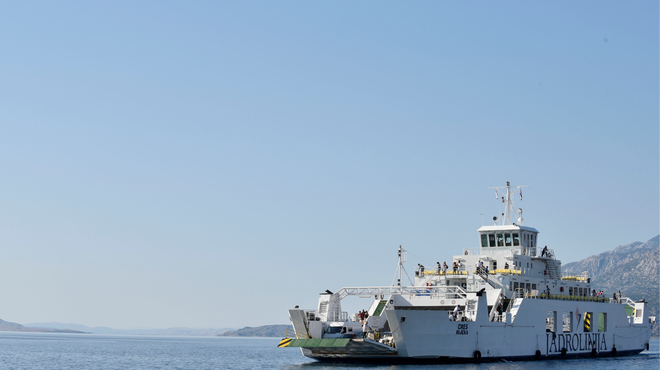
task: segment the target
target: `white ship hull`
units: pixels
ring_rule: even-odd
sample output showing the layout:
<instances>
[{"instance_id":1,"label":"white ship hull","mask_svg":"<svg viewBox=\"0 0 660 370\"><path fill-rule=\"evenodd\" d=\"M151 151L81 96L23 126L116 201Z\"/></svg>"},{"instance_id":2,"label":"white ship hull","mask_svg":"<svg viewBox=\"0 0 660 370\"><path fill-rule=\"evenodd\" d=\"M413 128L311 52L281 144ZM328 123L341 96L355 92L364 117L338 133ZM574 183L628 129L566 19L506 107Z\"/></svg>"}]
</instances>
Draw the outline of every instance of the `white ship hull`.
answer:
<instances>
[{"instance_id":1,"label":"white ship hull","mask_svg":"<svg viewBox=\"0 0 660 370\"><path fill-rule=\"evenodd\" d=\"M414 359L436 359L449 361L462 360L500 360L545 359L555 357L569 357L635 354L645 349L651 333L651 325L633 325L627 319L623 306L618 304L530 299L521 299L518 313L511 324L503 322L489 322L487 317L473 321L449 321L445 312L429 310L386 310L388 321L400 323L399 327L392 332L399 356ZM608 324L616 328L605 332L584 332L583 323L575 323L577 330L555 333L546 331L546 311L570 312L579 308L581 312L603 312L608 314L609 320ZM611 320L616 317L620 320Z\"/></svg>"}]
</instances>

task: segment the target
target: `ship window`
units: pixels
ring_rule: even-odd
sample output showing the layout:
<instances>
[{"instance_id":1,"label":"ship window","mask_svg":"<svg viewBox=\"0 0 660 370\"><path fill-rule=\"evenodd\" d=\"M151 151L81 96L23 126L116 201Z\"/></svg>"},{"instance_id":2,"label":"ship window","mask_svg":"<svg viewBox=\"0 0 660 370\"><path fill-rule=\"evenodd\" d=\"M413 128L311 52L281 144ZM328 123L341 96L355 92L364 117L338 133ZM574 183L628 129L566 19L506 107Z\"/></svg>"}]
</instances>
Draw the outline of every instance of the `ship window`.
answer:
<instances>
[{"instance_id":1,"label":"ship window","mask_svg":"<svg viewBox=\"0 0 660 370\"><path fill-rule=\"evenodd\" d=\"M505 245L507 246L511 246L512 244L511 238L511 234L510 233L506 233L505 236Z\"/></svg>"},{"instance_id":2,"label":"ship window","mask_svg":"<svg viewBox=\"0 0 660 370\"><path fill-rule=\"evenodd\" d=\"M488 243L487 234L481 234L481 240L482 248L484 247L488 247Z\"/></svg>"},{"instance_id":3,"label":"ship window","mask_svg":"<svg viewBox=\"0 0 660 370\"><path fill-rule=\"evenodd\" d=\"M504 246L503 239L503 234L499 233L501 234L496 234L497 236L497 246L500 247Z\"/></svg>"},{"instance_id":4,"label":"ship window","mask_svg":"<svg viewBox=\"0 0 660 370\"><path fill-rule=\"evenodd\" d=\"M573 294L573 287L569 287L569 295L572 296Z\"/></svg>"},{"instance_id":5,"label":"ship window","mask_svg":"<svg viewBox=\"0 0 660 370\"><path fill-rule=\"evenodd\" d=\"M606 332L607 330L607 313L598 313L598 332Z\"/></svg>"},{"instance_id":6,"label":"ship window","mask_svg":"<svg viewBox=\"0 0 660 370\"><path fill-rule=\"evenodd\" d=\"M331 326L327 328L326 331L327 334L333 334L340 333L342 328L343 327L335 327Z\"/></svg>"},{"instance_id":7,"label":"ship window","mask_svg":"<svg viewBox=\"0 0 660 370\"><path fill-rule=\"evenodd\" d=\"M516 233L511 234L513 235L513 246L519 246L519 235L520 234Z\"/></svg>"},{"instance_id":8,"label":"ship window","mask_svg":"<svg viewBox=\"0 0 660 370\"><path fill-rule=\"evenodd\" d=\"M489 242L490 247L495 247L496 243L495 245L495 235L493 234L488 234Z\"/></svg>"},{"instance_id":9,"label":"ship window","mask_svg":"<svg viewBox=\"0 0 660 370\"><path fill-rule=\"evenodd\" d=\"M555 326L557 315L557 311L548 311L546 315L546 332L553 332L553 333L557 331Z\"/></svg>"},{"instance_id":10,"label":"ship window","mask_svg":"<svg viewBox=\"0 0 660 370\"><path fill-rule=\"evenodd\" d=\"M572 332L573 322L573 312L563 312L563 321L562 319L563 331L564 333L568 333Z\"/></svg>"}]
</instances>

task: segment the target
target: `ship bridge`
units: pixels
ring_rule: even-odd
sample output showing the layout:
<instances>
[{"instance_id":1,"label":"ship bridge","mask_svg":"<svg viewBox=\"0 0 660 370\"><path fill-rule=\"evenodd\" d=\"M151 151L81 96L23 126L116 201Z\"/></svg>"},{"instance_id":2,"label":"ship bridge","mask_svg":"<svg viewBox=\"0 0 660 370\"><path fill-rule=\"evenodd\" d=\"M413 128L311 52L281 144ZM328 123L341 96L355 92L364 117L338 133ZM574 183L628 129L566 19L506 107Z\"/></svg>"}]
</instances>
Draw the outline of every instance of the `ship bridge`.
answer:
<instances>
[{"instance_id":1,"label":"ship bridge","mask_svg":"<svg viewBox=\"0 0 660 370\"><path fill-rule=\"evenodd\" d=\"M500 254L496 252L504 252L531 256L533 257L538 255L537 250L538 231L534 228L512 224L513 225L504 225L482 226L478 230L481 248L481 254Z\"/></svg>"}]
</instances>

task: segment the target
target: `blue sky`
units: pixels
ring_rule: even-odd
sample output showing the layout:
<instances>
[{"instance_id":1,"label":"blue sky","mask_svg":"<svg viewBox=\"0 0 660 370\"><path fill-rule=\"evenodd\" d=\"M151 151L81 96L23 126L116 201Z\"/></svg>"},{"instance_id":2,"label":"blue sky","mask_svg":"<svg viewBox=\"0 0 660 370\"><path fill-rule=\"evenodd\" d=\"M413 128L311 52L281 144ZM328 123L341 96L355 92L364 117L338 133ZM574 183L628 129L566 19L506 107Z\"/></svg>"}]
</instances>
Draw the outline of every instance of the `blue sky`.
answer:
<instances>
[{"instance_id":1,"label":"blue sky","mask_svg":"<svg viewBox=\"0 0 660 370\"><path fill-rule=\"evenodd\" d=\"M501 210L489 186L530 185L516 206L524 209L525 224L541 231L539 243L550 246L566 264L635 241L646 241L659 233L659 172L658 3L650 0L631 3L601 1L537 3L377 2L118 2L16 2L5 4L0 15L0 129L0 241L1 319L22 323L55 321L121 328L148 327L234 327L287 323L287 307L315 307L318 292L344 286L389 285L394 275L398 244L409 250L410 269L419 262L430 264L479 245L475 229Z\"/></svg>"}]
</instances>

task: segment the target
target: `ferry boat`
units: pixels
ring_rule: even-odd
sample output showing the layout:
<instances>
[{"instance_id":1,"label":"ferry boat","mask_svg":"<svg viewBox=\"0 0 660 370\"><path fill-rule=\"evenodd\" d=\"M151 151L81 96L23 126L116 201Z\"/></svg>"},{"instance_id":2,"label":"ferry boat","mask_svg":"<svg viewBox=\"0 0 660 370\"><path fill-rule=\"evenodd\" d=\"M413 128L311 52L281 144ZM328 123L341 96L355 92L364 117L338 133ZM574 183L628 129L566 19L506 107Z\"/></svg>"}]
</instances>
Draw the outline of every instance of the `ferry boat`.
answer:
<instances>
[{"instance_id":1,"label":"ferry boat","mask_svg":"<svg viewBox=\"0 0 660 370\"><path fill-rule=\"evenodd\" d=\"M453 257L451 265L428 268L418 265L412 285L402 286L407 252L399 245L397 272L392 286L370 287L344 287L335 292L327 290L320 295L316 309L302 309L297 306L288 312L292 326L278 347L299 347L303 355L321 361L346 362L411 362L442 363L511 360L530 360L629 355L648 349L654 317L650 316L645 300L633 301L617 292L606 297L595 292L586 273L580 276L561 276L561 263L552 249L540 247L537 229L523 225L522 209L517 210L518 218L514 219L514 197L524 186L511 186L508 181L506 186L493 188L506 209L501 218L493 217L493 224L477 229L479 248L465 249ZM350 315L342 310L341 301L350 295L372 300L367 311Z\"/></svg>"}]
</instances>

